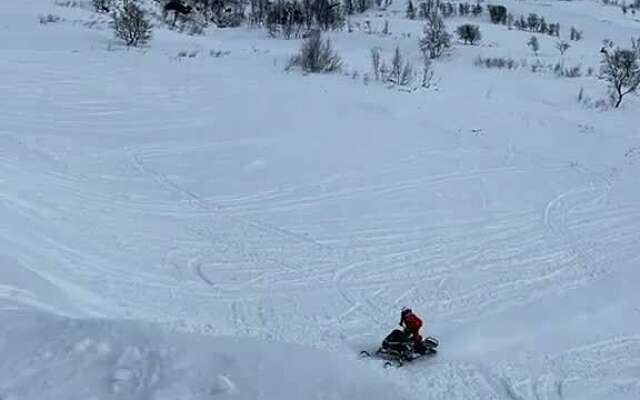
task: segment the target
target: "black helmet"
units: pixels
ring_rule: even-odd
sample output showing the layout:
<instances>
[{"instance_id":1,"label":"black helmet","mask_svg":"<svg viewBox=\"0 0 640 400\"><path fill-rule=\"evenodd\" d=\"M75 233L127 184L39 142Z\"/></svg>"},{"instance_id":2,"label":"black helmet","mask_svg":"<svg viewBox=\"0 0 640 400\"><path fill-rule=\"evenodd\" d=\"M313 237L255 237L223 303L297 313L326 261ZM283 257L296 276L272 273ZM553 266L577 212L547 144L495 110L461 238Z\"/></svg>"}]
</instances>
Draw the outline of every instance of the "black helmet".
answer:
<instances>
[{"instance_id":1,"label":"black helmet","mask_svg":"<svg viewBox=\"0 0 640 400\"><path fill-rule=\"evenodd\" d=\"M403 307L401 311L401 317L403 318L412 313L412 309L408 307Z\"/></svg>"}]
</instances>

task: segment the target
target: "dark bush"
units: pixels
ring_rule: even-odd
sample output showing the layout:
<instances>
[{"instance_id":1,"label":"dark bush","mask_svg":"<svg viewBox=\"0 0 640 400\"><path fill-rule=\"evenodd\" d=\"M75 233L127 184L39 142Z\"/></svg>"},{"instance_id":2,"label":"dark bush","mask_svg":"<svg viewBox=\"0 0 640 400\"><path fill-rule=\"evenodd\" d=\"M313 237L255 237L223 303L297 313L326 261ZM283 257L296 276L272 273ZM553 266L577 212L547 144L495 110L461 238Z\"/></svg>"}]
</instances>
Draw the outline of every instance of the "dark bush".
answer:
<instances>
[{"instance_id":1,"label":"dark bush","mask_svg":"<svg viewBox=\"0 0 640 400\"><path fill-rule=\"evenodd\" d=\"M506 24L507 20L507 10L505 6L499 5L488 5L487 7L489 11L490 17L491 22L495 24Z\"/></svg>"},{"instance_id":2,"label":"dark bush","mask_svg":"<svg viewBox=\"0 0 640 400\"><path fill-rule=\"evenodd\" d=\"M472 45L481 39L481 35L480 31L479 26L470 24L464 24L459 26L456 30L456 32L459 38L464 41L465 44L472 44Z\"/></svg>"},{"instance_id":3,"label":"dark bush","mask_svg":"<svg viewBox=\"0 0 640 400\"><path fill-rule=\"evenodd\" d=\"M121 9L113 13L113 29L116 37L124 41L129 46L137 46L146 44L152 38L152 26L150 22L146 17L143 10L133 1L126 1Z\"/></svg>"},{"instance_id":4,"label":"dark bush","mask_svg":"<svg viewBox=\"0 0 640 400\"><path fill-rule=\"evenodd\" d=\"M340 29L344 25L345 19L340 4L331 0L305 0L301 2L293 0L280 0L272 4L266 11L264 24L271 36L288 38L295 37L299 37L307 31L315 27L321 30Z\"/></svg>"},{"instance_id":5,"label":"dark bush","mask_svg":"<svg viewBox=\"0 0 640 400\"><path fill-rule=\"evenodd\" d=\"M92 4L95 11L101 13L107 13L111 12L113 5L114 0L92 0Z\"/></svg>"},{"instance_id":6,"label":"dark bush","mask_svg":"<svg viewBox=\"0 0 640 400\"><path fill-rule=\"evenodd\" d=\"M295 67L300 67L303 71L312 73L331 72L339 71L342 67L342 63L341 59L334 49L329 39L323 41L320 31L315 30L310 35L303 43L299 53L290 59L287 69Z\"/></svg>"}]
</instances>

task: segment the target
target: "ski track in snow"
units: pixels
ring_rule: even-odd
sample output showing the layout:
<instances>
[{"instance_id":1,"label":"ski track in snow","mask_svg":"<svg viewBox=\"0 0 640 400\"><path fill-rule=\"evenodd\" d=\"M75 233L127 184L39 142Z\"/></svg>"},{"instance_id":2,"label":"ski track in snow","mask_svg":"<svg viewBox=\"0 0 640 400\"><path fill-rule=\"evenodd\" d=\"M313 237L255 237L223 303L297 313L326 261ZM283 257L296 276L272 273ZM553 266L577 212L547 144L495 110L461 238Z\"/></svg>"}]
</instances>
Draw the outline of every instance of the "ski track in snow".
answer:
<instances>
[{"instance_id":1,"label":"ski track in snow","mask_svg":"<svg viewBox=\"0 0 640 400\"><path fill-rule=\"evenodd\" d=\"M363 228L352 231L342 237L318 239L244 216L252 211L248 203L219 205L179 185L163 174L146 166L141 157L133 154L129 159L142 178L153 181L175 199L163 203L116 201L117 197L93 192L89 196L81 188L82 178L56 173L47 175L46 182L57 191L75 193L86 209L121 208L127 212L198 220L185 227L196 247L189 249L184 243L165 257L184 259L173 262L181 272L181 281L189 282L196 298L216 300L230 303L229 327L213 331L260 336L272 339L317 342L326 340L325 330L300 328L308 322L287 305L292 297L300 299L311 284L340 297L333 320L327 313L327 329L337 329L348 338L373 323L382 332L401 304L419 304L442 318L461 320L534 301L552 291L568 290L607 271L606 258L582 239L573 239L570 231L595 222L623 225L630 215L640 215L637 208L599 209L599 202L606 194L607 186L570 189L548 202L543 214L544 224L539 224L539 213L532 211L509 214L488 220L460 222L460 230L450 224L439 237L423 241L425 231L409 229L391 219L387 225L391 229ZM473 364L451 362L427 367L429 378L419 378L430 391L430 398L449 398L564 399L563 392L578 380L592 379L597 369L585 371L585 376L559 378L554 374L542 375L525 389L497 372L487 372ZM382 195L399 196L414 189L519 172L516 167L464 173L456 173L397 183L389 187L378 185L358 187L300 199L294 190L288 199L282 195L250 199L253 204L262 203L261 212L265 215L322 206L323 202L347 201L356 196ZM127 282L135 282L136 291L147 293L172 292L172 282L141 270L118 269L116 265L101 267L102 262L50 238L42 238L62 257L78 257L96 268L90 273L120 291ZM124 390L133 383L123 368L114 378L114 391ZM457 287L450 284L460 275L474 274L479 278L473 285ZM558 239L553 242L523 244L525 237L536 237L543 242L548 235ZM16 208L38 210L36 206L7 198ZM618 229L616 240L623 242L633 232ZM402 379L415 379L411 369L398 372ZM361 245L348 248L342 243L363 238ZM571 214L589 215L589 220L572 219ZM289 300L278 300L274 292L284 294ZM462 248L456 246L455 255L450 247L456 243L465 243ZM253 245L266 240L274 247ZM157 304L158 296L151 295L150 301ZM243 277L239 282L224 276ZM11 169L12 164L4 162L2 168ZM606 364L602 369L613 368L614 364ZM399 222L407 216L395 216Z\"/></svg>"}]
</instances>

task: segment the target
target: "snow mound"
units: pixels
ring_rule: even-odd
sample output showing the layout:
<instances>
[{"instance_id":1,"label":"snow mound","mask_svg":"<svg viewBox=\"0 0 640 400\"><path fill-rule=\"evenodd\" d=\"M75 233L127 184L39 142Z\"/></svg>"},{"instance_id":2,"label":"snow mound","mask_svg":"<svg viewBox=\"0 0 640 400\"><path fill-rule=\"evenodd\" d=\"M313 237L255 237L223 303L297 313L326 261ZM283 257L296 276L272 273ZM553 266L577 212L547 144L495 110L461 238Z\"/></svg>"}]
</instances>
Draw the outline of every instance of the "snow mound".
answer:
<instances>
[{"instance_id":1,"label":"snow mound","mask_svg":"<svg viewBox=\"0 0 640 400\"><path fill-rule=\"evenodd\" d=\"M173 400L202 399L368 399L407 399L399 388L384 382L377 373L354 360L347 360L298 346L231 338L217 338L165 331L160 328L131 321L91 320L70 319L24 310L13 310L0 313L3 322L0 326L0 400L37 399L129 399Z\"/></svg>"}]
</instances>

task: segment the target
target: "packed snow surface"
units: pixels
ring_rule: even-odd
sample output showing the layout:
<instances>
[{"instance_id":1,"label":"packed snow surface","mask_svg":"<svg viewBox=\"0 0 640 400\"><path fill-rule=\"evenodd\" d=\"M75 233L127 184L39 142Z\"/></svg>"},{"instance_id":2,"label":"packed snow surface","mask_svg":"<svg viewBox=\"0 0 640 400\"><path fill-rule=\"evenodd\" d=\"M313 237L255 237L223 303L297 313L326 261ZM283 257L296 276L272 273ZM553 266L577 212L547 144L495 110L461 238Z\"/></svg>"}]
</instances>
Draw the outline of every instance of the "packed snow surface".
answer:
<instances>
[{"instance_id":1,"label":"packed snow surface","mask_svg":"<svg viewBox=\"0 0 640 400\"><path fill-rule=\"evenodd\" d=\"M570 79L532 71L483 69L472 65L475 57L504 56L536 62L526 43L531 34L489 24L487 17L472 20L480 25L484 39L478 47L459 44L435 66L434 86L408 91L363 78L370 70L369 49L380 46L386 59L398 45L415 65L421 64L417 43L422 23L402 18L403 3L353 20L369 19L376 30L390 20L390 36L356 30L330 33L345 63L345 73L319 76L284 70L301 41L272 39L261 28L209 29L203 37L179 34L157 23L152 43L143 49L127 49L114 40L104 17L93 14L86 3L42 0L3 0L0 11L0 399L370 399L640 399L640 100L630 95L618 111L593 107L607 86L594 75ZM550 2L504 1L514 15L536 12L562 24L564 37L572 25L584 31L584 40L572 43L565 62L597 69L604 37L625 46L640 27L638 19L592 1ZM403 305L409 305L426 319L426 332L441 339L440 354L400 369L384 370L379 362L357 359L360 349L372 350L396 324ZM540 35L540 60L556 63L555 38ZM48 13L60 17L57 22L39 23ZM446 21L452 29L466 19L456 18ZM578 102L579 90L593 102Z\"/></svg>"}]
</instances>

